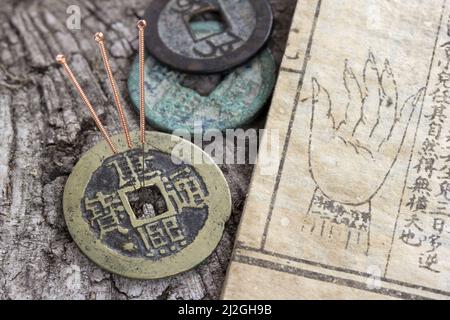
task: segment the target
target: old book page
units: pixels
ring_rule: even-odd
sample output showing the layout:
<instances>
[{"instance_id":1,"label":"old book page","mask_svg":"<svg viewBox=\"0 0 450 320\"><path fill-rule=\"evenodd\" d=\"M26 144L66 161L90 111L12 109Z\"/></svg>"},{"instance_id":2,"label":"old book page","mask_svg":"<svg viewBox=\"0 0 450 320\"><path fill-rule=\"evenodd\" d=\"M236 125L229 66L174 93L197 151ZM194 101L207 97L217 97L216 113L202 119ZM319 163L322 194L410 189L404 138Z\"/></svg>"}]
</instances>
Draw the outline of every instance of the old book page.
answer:
<instances>
[{"instance_id":1,"label":"old book page","mask_svg":"<svg viewBox=\"0 0 450 320\"><path fill-rule=\"evenodd\" d=\"M268 122L264 142L279 143L278 159L269 153L273 148L263 148L251 187L223 294L224 299L355 299L399 298L414 299L428 298L447 299L450 295L450 0L371 0L367 1L351 0L335 1L299 0ZM268 157L275 162L275 171L267 170Z\"/></svg>"}]
</instances>

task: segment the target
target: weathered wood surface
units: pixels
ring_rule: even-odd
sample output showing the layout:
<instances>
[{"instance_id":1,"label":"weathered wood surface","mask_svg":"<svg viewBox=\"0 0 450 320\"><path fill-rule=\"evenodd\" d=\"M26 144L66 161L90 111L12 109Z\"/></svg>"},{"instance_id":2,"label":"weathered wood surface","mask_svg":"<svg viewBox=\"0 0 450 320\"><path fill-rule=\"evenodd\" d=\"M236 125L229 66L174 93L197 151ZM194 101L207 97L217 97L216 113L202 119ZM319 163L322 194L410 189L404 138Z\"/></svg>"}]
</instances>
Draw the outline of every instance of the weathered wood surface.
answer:
<instances>
[{"instance_id":1,"label":"weathered wood surface","mask_svg":"<svg viewBox=\"0 0 450 320\"><path fill-rule=\"evenodd\" d=\"M69 1L47 0L43 1L2 1L0 15L0 299L211 299L219 296L252 172L252 165L222 165L231 189L233 200L233 212L222 241L212 256L194 270L178 276L157 281L139 281L127 279L104 272L86 258L79 250L66 229L61 206L63 188L71 169L82 154L100 139L100 135L80 100L54 61L54 56L62 51L66 54L74 71L111 132L119 132L120 125L115 113L110 89L97 46L92 37L95 32L102 31L106 34L114 71L126 105L127 114L133 128L137 129L138 119L132 110L125 86L131 62L136 53L137 43L136 22L150 1ZM276 18L275 29L270 46L279 64L281 59L296 0L271 0ZM81 29L71 31L66 28L67 6L78 3L82 13ZM252 126L261 127L264 122L264 115Z\"/></svg>"}]
</instances>

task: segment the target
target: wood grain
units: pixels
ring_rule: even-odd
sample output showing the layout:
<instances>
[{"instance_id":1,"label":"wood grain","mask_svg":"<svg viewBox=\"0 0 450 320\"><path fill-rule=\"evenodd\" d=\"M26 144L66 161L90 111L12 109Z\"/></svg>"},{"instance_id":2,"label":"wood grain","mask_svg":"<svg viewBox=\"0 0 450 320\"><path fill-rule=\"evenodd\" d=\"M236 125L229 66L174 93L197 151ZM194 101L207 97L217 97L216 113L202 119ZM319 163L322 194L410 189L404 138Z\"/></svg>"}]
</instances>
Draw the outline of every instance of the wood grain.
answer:
<instances>
[{"instance_id":1,"label":"wood grain","mask_svg":"<svg viewBox=\"0 0 450 320\"><path fill-rule=\"evenodd\" d=\"M3 1L0 11L0 231L0 299L211 299L219 296L252 172L253 165L225 165L221 167L225 174L231 189L233 200L233 212L222 241L214 254L194 270L176 277L155 281L142 281L130 280L104 272L86 258L72 240L66 228L62 212L62 191L67 178L80 156L97 142L101 137L87 111L54 59L58 53L65 53L73 70L107 128L112 132L119 132L120 127L108 81L93 35L99 31L104 32L112 60L111 65L124 100L125 111L133 130L138 129L138 116L133 112L126 88L126 82L131 62L137 53L137 33L135 25L149 1L100 1L79 1L75 3L67 1L47 0L43 1ZM276 23L270 46L279 65L283 54L286 40L296 0L272 0ZM72 4L79 4L82 16L80 31L66 29L67 7ZM259 128L263 126L266 117L262 116L252 127Z\"/></svg>"}]
</instances>

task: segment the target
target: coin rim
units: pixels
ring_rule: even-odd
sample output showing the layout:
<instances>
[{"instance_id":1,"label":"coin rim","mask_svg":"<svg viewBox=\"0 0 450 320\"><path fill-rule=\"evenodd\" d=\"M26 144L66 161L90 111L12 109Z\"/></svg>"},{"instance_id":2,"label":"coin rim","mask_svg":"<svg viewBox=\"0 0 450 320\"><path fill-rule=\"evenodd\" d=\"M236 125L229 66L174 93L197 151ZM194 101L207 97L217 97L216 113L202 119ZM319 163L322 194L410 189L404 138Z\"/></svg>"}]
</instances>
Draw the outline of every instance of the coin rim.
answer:
<instances>
[{"instance_id":1,"label":"coin rim","mask_svg":"<svg viewBox=\"0 0 450 320\"><path fill-rule=\"evenodd\" d=\"M230 53L218 58L202 59L189 58L174 52L168 48L160 36L158 26L159 16L170 0L165 1L154 1L149 5L144 14L144 18L148 24L145 34L145 40L146 48L157 60L173 69L188 73L206 74L217 73L229 70L241 65L256 55L262 49L269 39L273 28L273 12L270 3L266 0L248 0L254 8L256 17L256 25L251 36L244 45Z\"/></svg>"},{"instance_id":2,"label":"coin rim","mask_svg":"<svg viewBox=\"0 0 450 320\"><path fill-rule=\"evenodd\" d=\"M114 273L125 277L137 279L159 279L175 275L190 270L206 259L215 249L222 238L225 225L231 214L231 196L227 182L222 172L209 156L200 148L185 140L175 136L157 132L147 132L146 137L148 142L147 147L170 154L175 146L192 148L192 157L201 156L204 160L202 164L192 164L188 155L184 155L182 159L193 166L199 175L201 175L208 189L210 195L205 200L209 208L208 217L203 228L199 232L194 241L179 252L156 261L143 258L125 256L104 244L99 240L83 217L81 207L81 200L84 195L84 191L93 173L102 163L106 158L112 155L109 147L105 141L100 142L83 155L69 177L64 190L63 203L64 217L71 236L83 253L100 267ZM128 148L123 134L112 137L120 152L126 152ZM131 132L133 143L138 146L140 141L138 132Z\"/></svg>"}]
</instances>

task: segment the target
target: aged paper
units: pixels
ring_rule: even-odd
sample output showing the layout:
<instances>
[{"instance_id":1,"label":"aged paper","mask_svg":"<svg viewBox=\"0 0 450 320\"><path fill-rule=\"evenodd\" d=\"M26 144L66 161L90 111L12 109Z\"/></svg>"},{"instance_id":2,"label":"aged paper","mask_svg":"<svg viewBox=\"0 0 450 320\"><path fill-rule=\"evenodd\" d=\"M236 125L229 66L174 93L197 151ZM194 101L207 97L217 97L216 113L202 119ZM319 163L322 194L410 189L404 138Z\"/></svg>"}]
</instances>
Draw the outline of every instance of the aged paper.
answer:
<instances>
[{"instance_id":1,"label":"aged paper","mask_svg":"<svg viewBox=\"0 0 450 320\"><path fill-rule=\"evenodd\" d=\"M442 0L396 0L344 1L299 0L267 127L266 140L272 140L278 133L280 146L277 168L271 175L264 172L262 163L270 155L263 149L260 155L260 163L255 172L223 294L224 299L306 299L315 298L338 299L366 298L447 299L450 295L450 1Z\"/></svg>"}]
</instances>

